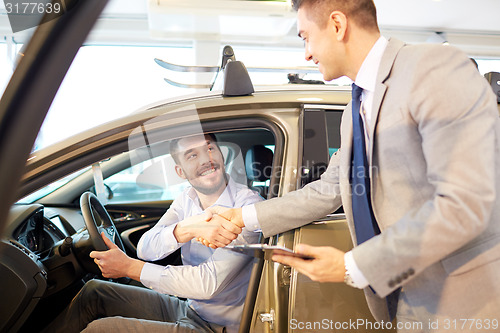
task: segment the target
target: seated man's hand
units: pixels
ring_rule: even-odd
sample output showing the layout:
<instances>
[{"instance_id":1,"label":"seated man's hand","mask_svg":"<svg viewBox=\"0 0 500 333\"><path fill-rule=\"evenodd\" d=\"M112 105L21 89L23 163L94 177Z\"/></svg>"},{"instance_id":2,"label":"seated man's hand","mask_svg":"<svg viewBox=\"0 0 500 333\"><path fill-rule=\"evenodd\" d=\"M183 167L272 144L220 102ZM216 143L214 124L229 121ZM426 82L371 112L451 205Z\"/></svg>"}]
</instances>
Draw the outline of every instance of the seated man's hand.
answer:
<instances>
[{"instance_id":1,"label":"seated man's hand","mask_svg":"<svg viewBox=\"0 0 500 333\"><path fill-rule=\"evenodd\" d=\"M140 274L144 265L144 262L131 258L126 254L115 244L104 235L104 233L100 233L105 243L109 250L105 251L91 251L90 256L98 266L102 273L103 277L108 278L112 278L129 277L138 281L140 281Z\"/></svg>"},{"instance_id":2,"label":"seated man's hand","mask_svg":"<svg viewBox=\"0 0 500 333\"><path fill-rule=\"evenodd\" d=\"M202 214L190 217L178 223L174 231L174 235L179 243L183 243L195 238L208 240L210 244L206 245L212 248L222 247L232 242L241 232L241 228L235 225L229 221L214 214L210 211L208 211Z\"/></svg>"},{"instance_id":3,"label":"seated man's hand","mask_svg":"<svg viewBox=\"0 0 500 333\"><path fill-rule=\"evenodd\" d=\"M208 223L217 223L224 226L225 230L239 230L235 236L231 241L234 240L241 231L244 226L242 215L242 208L228 208L219 206L215 206L207 209L206 211L212 214L212 218ZM206 246L213 248L222 247L229 244L231 242L223 242L222 246L215 238L200 237L195 238L200 242Z\"/></svg>"},{"instance_id":4,"label":"seated man's hand","mask_svg":"<svg viewBox=\"0 0 500 333\"><path fill-rule=\"evenodd\" d=\"M301 273L306 275L314 281L323 282L343 282L345 273L344 258L344 252L332 247L327 246L321 247L315 247L303 244L297 244L295 252L315 258L311 260L306 260L296 257L284 255L273 255L272 260L283 264L289 266L293 267Z\"/></svg>"}]
</instances>

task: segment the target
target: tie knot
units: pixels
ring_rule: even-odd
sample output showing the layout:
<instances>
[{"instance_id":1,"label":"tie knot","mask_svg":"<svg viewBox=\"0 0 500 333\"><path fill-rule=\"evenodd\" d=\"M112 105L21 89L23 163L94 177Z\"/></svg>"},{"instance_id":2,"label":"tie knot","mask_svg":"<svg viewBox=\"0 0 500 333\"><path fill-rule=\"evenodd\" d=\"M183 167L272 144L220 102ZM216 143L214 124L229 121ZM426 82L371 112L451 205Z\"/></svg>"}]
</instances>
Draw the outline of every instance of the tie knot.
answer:
<instances>
[{"instance_id":1,"label":"tie knot","mask_svg":"<svg viewBox=\"0 0 500 333\"><path fill-rule=\"evenodd\" d=\"M363 89L355 84L354 82L352 85L352 99L353 101L357 101L359 102L361 98L362 91Z\"/></svg>"}]
</instances>

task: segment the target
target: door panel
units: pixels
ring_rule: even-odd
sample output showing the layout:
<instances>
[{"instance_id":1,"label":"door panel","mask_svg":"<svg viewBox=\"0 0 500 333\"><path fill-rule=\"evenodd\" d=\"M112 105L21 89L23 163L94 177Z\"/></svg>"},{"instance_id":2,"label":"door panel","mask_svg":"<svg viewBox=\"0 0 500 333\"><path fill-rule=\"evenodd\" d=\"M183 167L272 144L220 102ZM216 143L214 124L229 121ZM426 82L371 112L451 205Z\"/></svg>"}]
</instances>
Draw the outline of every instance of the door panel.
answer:
<instances>
[{"instance_id":1,"label":"door panel","mask_svg":"<svg viewBox=\"0 0 500 333\"><path fill-rule=\"evenodd\" d=\"M373 332L375 326L379 328L369 310L362 290L350 287L343 283L321 283L313 281L306 276L293 270L290 294L290 306L289 310L290 326L289 332L301 332L305 329L310 332L330 330L349 331L353 329L353 323L355 323L355 332ZM343 251L349 251L352 247L352 242L344 214L338 214L324 220L313 223L296 230L296 244L303 243L315 246L333 246ZM393 330L377 329L377 332L396 332Z\"/></svg>"}]
</instances>

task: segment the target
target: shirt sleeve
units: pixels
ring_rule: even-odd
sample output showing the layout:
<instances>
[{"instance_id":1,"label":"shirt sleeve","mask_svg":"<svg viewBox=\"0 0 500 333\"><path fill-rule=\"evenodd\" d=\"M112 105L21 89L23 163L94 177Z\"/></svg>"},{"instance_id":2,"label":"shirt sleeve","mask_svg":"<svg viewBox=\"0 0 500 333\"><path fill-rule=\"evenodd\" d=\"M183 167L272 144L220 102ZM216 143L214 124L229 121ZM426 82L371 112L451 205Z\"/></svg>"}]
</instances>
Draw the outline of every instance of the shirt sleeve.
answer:
<instances>
[{"instance_id":1,"label":"shirt sleeve","mask_svg":"<svg viewBox=\"0 0 500 333\"><path fill-rule=\"evenodd\" d=\"M244 206L242 209L242 216L244 224L246 229L252 231L260 231L261 229L257 216L257 213L254 205L252 204L253 205Z\"/></svg>"},{"instance_id":2,"label":"shirt sleeve","mask_svg":"<svg viewBox=\"0 0 500 333\"><path fill-rule=\"evenodd\" d=\"M345 266L346 270L349 274L356 288L362 289L368 287L369 283L363 274L358 267L355 261L353 256L352 251L349 251L345 253L344 258Z\"/></svg>"},{"instance_id":3,"label":"shirt sleeve","mask_svg":"<svg viewBox=\"0 0 500 333\"><path fill-rule=\"evenodd\" d=\"M207 260L196 266L190 266L186 265L178 266L162 266L150 263L146 263L143 268L141 274L141 282L146 286L161 293L169 294L181 297L202 300L210 299L218 294L250 263L253 258L249 256L231 251L223 248L217 248ZM258 239L259 234L248 231L245 231L232 243L243 244L255 243ZM193 241L190 246L204 246Z\"/></svg>"},{"instance_id":4,"label":"shirt sleeve","mask_svg":"<svg viewBox=\"0 0 500 333\"><path fill-rule=\"evenodd\" d=\"M222 248L213 250L193 240L189 243L191 253L199 253L205 251L212 251L208 258L199 265L166 266L166 267L150 263L146 263L142 270L140 279L143 284L148 287L162 293L169 294L181 297L201 300L211 299L225 289L228 284L245 269L245 268L254 258ZM241 187L234 199L233 207L240 207L264 200L259 194L247 188L242 190ZM230 244L237 245L249 244L258 242L260 234L243 228L242 233Z\"/></svg>"},{"instance_id":5,"label":"shirt sleeve","mask_svg":"<svg viewBox=\"0 0 500 333\"><path fill-rule=\"evenodd\" d=\"M179 221L184 217L178 199L175 199L171 206L154 227L145 233L140 239L137 246L137 254L140 259L151 261L162 259L172 253L185 243L178 243L173 233L174 230Z\"/></svg>"}]
</instances>

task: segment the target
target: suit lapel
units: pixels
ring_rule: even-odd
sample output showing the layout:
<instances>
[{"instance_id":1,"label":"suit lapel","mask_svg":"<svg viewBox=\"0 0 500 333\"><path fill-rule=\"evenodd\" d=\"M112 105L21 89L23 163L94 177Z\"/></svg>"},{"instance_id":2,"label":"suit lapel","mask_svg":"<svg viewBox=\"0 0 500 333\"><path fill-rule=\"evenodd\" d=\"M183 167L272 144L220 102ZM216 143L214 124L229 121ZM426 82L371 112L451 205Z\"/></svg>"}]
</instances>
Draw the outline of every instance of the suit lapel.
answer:
<instances>
[{"instance_id":1,"label":"suit lapel","mask_svg":"<svg viewBox=\"0 0 500 333\"><path fill-rule=\"evenodd\" d=\"M352 142L353 138L352 119L352 101L346 107L343 112L341 131L342 147L340 152L341 156L341 167L348 172L342 174L342 178L347 177L347 181L349 181L348 176L350 174L352 154Z\"/></svg>"},{"instance_id":2,"label":"suit lapel","mask_svg":"<svg viewBox=\"0 0 500 333\"><path fill-rule=\"evenodd\" d=\"M344 110L341 125L341 136L342 142L340 152L340 172L339 179L341 190L342 203L353 242L357 245L356 236L354 229L352 214L352 199L350 195L350 188L351 188L349 176L351 172L352 146L353 137L352 120L352 114L351 101Z\"/></svg>"},{"instance_id":3,"label":"suit lapel","mask_svg":"<svg viewBox=\"0 0 500 333\"><path fill-rule=\"evenodd\" d=\"M369 135L371 139L370 140L369 153L370 159L368 162L370 166L372 165L373 149L374 142L376 138L374 136L380 110L387 88L385 82L389 76L396 57L400 49L404 46L403 42L396 39L390 39L382 58L378 72L374 95L373 106L373 112L370 125L370 131ZM371 174L371 167L370 170L370 178Z\"/></svg>"},{"instance_id":4,"label":"suit lapel","mask_svg":"<svg viewBox=\"0 0 500 333\"><path fill-rule=\"evenodd\" d=\"M350 231L354 244L357 244L356 235L355 236L352 214L352 199L350 195L350 182L349 177L351 170L352 146L352 137L353 133L352 124L352 102L346 106L343 114L341 126L341 138L342 142L340 152L341 156L340 163L340 182L342 197L342 201ZM387 89L387 87L384 83L389 76L398 51L400 50L404 43L394 39L390 39L385 51L378 71L373 104L373 112L370 128L370 159L368 162L370 166L372 165L373 147L375 129L379 112ZM373 189L374 183L372 175L372 168L370 168L371 185Z\"/></svg>"}]
</instances>

